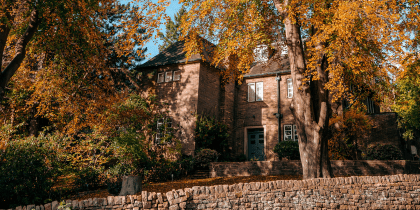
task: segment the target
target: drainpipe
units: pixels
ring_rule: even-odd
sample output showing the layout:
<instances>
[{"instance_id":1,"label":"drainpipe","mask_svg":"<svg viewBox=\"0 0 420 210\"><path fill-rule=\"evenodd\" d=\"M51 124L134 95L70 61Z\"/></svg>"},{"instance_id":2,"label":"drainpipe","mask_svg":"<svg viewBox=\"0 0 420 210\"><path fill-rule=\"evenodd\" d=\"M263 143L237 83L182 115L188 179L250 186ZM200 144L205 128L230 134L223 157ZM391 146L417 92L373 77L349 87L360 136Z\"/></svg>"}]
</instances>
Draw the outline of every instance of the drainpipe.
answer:
<instances>
[{"instance_id":1,"label":"drainpipe","mask_svg":"<svg viewBox=\"0 0 420 210\"><path fill-rule=\"evenodd\" d=\"M282 117L280 106L280 84L281 78L279 74L276 74L277 88L277 113L273 114L278 118L278 139L279 143L281 139L281 120L283 116Z\"/></svg>"}]
</instances>

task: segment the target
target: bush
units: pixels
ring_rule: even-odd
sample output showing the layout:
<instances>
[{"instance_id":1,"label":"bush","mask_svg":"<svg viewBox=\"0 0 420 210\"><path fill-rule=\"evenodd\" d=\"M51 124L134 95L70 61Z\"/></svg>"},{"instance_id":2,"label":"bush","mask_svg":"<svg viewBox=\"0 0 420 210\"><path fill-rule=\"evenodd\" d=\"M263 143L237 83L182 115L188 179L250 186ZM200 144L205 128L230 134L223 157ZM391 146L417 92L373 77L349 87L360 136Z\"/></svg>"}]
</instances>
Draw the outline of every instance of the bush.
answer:
<instances>
[{"instance_id":1,"label":"bush","mask_svg":"<svg viewBox=\"0 0 420 210\"><path fill-rule=\"evenodd\" d=\"M218 158L219 154L217 151L209 149L202 149L196 154L195 158L195 162L196 166L203 168L207 168L208 167L210 162L216 162Z\"/></svg>"},{"instance_id":2,"label":"bush","mask_svg":"<svg viewBox=\"0 0 420 210\"><path fill-rule=\"evenodd\" d=\"M366 114L366 109L364 105L357 102L352 107L344 112L344 115L334 115L329 121L329 127L330 137L328 141L328 151L330 160L356 160L360 158L361 151L359 139L363 139L363 136L368 135L369 130L373 127L373 121Z\"/></svg>"},{"instance_id":3,"label":"bush","mask_svg":"<svg viewBox=\"0 0 420 210\"><path fill-rule=\"evenodd\" d=\"M107 190L110 194L114 195L118 195L120 193L122 186L122 180L121 176L117 176L119 177L113 177L107 180L106 181Z\"/></svg>"},{"instance_id":4,"label":"bush","mask_svg":"<svg viewBox=\"0 0 420 210\"><path fill-rule=\"evenodd\" d=\"M273 151L278 155L279 159L281 159L284 157L289 159L290 160L300 160L299 146L297 141L282 141L278 143L277 143Z\"/></svg>"},{"instance_id":5,"label":"bush","mask_svg":"<svg viewBox=\"0 0 420 210\"><path fill-rule=\"evenodd\" d=\"M203 116L197 116L196 126L195 131L195 138L196 146L197 150L204 149L209 149L216 150L217 152L222 154L226 152L228 144L227 145L229 135L228 134L228 129L227 125L226 125L221 122L219 122L214 118L207 117Z\"/></svg>"},{"instance_id":6,"label":"bush","mask_svg":"<svg viewBox=\"0 0 420 210\"><path fill-rule=\"evenodd\" d=\"M370 160L403 160L403 157L401 152L398 147L391 145L378 145L369 147L368 148L366 152L366 156L365 159Z\"/></svg>"},{"instance_id":7,"label":"bush","mask_svg":"<svg viewBox=\"0 0 420 210\"><path fill-rule=\"evenodd\" d=\"M247 160L247 158L245 154L241 154L237 156L236 156L234 161L237 162L243 162Z\"/></svg>"},{"instance_id":8,"label":"bush","mask_svg":"<svg viewBox=\"0 0 420 210\"><path fill-rule=\"evenodd\" d=\"M29 139L27 140L17 140L9 142L5 150L0 151L0 197L2 200L0 208L12 208L18 205L39 204L49 197L54 182L59 174L59 170L57 156L54 149L49 148L47 144L36 141L36 139Z\"/></svg>"},{"instance_id":9,"label":"bush","mask_svg":"<svg viewBox=\"0 0 420 210\"><path fill-rule=\"evenodd\" d=\"M101 186L103 179L100 170L95 168L87 167L76 173L77 177L75 181L76 188L80 191L87 191L96 189Z\"/></svg>"}]
</instances>

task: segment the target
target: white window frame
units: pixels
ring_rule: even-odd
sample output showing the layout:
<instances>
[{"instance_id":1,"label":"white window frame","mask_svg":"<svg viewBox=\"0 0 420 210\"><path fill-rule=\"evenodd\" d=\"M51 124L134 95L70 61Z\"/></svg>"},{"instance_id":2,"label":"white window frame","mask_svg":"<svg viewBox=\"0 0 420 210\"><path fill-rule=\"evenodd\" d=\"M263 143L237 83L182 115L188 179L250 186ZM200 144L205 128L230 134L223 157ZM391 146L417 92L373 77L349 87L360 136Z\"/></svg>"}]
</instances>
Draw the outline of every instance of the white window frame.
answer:
<instances>
[{"instance_id":1,"label":"white window frame","mask_svg":"<svg viewBox=\"0 0 420 210\"><path fill-rule=\"evenodd\" d=\"M284 129L283 138L284 141L298 141L298 137L296 125L290 124L284 125ZM289 135L285 132L290 131L290 135ZM289 128L291 129L286 129Z\"/></svg>"},{"instance_id":2,"label":"white window frame","mask_svg":"<svg viewBox=\"0 0 420 210\"><path fill-rule=\"evenodd\" d=\"M255 100L258 101L263 101L263 99L264 87L263 82L256 82L255 85Z\"/></svg>"},{"instance_id":3,"label":"white window frame","mask_svg":"<svg viewBox=\"0 0 420 210\"><path fill-rule=\"evenodd\" d=\"M248 102L254 102L255 100L255 83L249 83L247 84L248 92ZM251 89L252 91L252 92L250 91Z\"/></svg>"},{"instance_id":4,"label":"white window frame","mask_svg":"<svg viewBox=\"0 0 420 210\"><path fill-rule=\"evenodd\" d=\"M298 141L298 138L299 136L297 132L297 126L295 125L293 125L293 139L294 141Z\"/></svg>"},{"instance_id":5,"label":"white window frame","mask_svg":"<svg viewBox=\"0 0 420 210\"><path fill-rule=\"evenodd\" d=\"M158 73L157 79L157 83L161 83L165 82L164 72L160 72L162 73Z\"/></svg>"},{"instance_id":6,"label":"white window frame","mask_svg":"<svg viewBox=\"0 0 420 210\"><path fill-rule=\"evenodd\" d=\"M264 87L263 82L253 82L247 84L248 90L248 102L250 102L263 101L264 89ZM253 91L250 91L251 90Z\"/></svg>"},{"instance_id":7,"label":"white window frame","mask_svg":"<svg viewBox=\"0 0 420 210\"><path fill-rule=\"evenodd\" d=\"M181 71L179 70L175 70L177 71L173 71L173 81L180 81L181 77ZM177 74L179 75L176 75Z\"/></svg>"},{"instance_id":8,"label":"white window frame","mask_svg":"<svg viewBox=\"0 0 420 210\"><path fill-rule=\"evenodd\" d=\"M166 71L165 74L165 82L169 82L173 81L173 72L171 71Z\"/></svg>"},{"instance_id":9,"label":"white window frame","mask_svg":"<svg viewBox=\"0 0 420 210\"><path fill-rule=\"evenodd\" d=\"M289 78L286 80L287 88L287 98L293 98L293 82L291 78Z\"/></svg>"},{"instance_id":10,"label":"white window frame","mask_svg":"<svg viewBox=\"0 0 420 210\"><path fill-rule=\"evenodd\" d=\"M172 126L172 119L170 118L159 118L157 121L157 127L155 139L155 143L158 144L164 144L171 143L168 141L162 142L161 139L166 135L170 135L171 133L171 131L167 128L171 128Z\"/></svg>"}]
</instances>

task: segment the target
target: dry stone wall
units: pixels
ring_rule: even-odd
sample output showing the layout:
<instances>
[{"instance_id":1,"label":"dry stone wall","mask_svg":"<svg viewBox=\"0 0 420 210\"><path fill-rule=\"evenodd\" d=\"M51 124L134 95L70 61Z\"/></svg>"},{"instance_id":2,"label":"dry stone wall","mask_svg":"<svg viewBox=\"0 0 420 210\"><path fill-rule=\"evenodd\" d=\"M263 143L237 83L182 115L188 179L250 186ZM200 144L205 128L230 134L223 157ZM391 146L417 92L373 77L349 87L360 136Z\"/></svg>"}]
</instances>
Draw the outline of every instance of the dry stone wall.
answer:
<instances>
[{"instance_id":1,"label":"dry stone wall","mask_svg":"<svg viewBox=\"0 0 420 210\"><path fill-rule=\"evenodd\" d=\"M396 160L380 161L382 160L332 160L331 165L334 176L356 176L379 175L410 174L420 174L420 161ZM300 161L289 161L259 161L237 162L215 162L210 164L210 177L246 176L257 175L291 175L302 174L302 167Z\"/></svg>"},{"instance_id":2,"label":"dry stone wall","mask_svg":"<svg viewBox=\"0 0 420 210\"><path fill-rule=\"evenodd\" d=\"M79 201L66 200L66 206L76 209L94 210L99 209L131 209L135 210L146 209L167 209L171 210L188 209L242 209L246 210L257 209L271 210L284 209L420 209L420 175L399 174L399 175L382 176L344 177L325 179L293 180L284 180L265 182L242 183L231 185L205 186L199 186L171 191L166 193L143 192L139 195L129 196L110 196L106 198L97 198ZM32 205L16 208L16 210L57 210L59 203L55 201L51 203L39 206Z\"/></svg>"}]
</instances>

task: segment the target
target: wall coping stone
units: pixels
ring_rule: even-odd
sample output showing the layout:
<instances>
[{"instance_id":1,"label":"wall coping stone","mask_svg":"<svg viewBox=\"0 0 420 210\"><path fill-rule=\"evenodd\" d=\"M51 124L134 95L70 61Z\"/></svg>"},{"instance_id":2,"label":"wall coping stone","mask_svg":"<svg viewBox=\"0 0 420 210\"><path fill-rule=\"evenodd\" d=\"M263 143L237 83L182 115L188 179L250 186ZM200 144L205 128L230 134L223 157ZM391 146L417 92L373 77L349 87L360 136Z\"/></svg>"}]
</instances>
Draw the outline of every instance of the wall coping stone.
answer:
<instances>
[{"instance_id":1,"label":"wall coping stone","mask_svg":"<svg viewBox=\"0 0 420 210\"><path fill-rule=\"evenodd\" d=\"M303 180L282 180L263 182L239 183L230 185L198 186L170 191L166 193L161 193L142 191L141 195L111 196L104 198L93 198L82 200L67 200L65 204L75 209L85 209L89 210L100 209L133 209L137 210L144 209L210 209L214 208L235 209L258 208L263 205L264 209L274 209L289 208L302 209L307 208L346 209L355 207L368 209L407 208L411 209L420 208L420 174L397 174L382 176L359 176L328 178L319 178ZM17 206L15 210L56 210L59 204L58 200L42 205Z\"/></svg>"}]
</instances>

